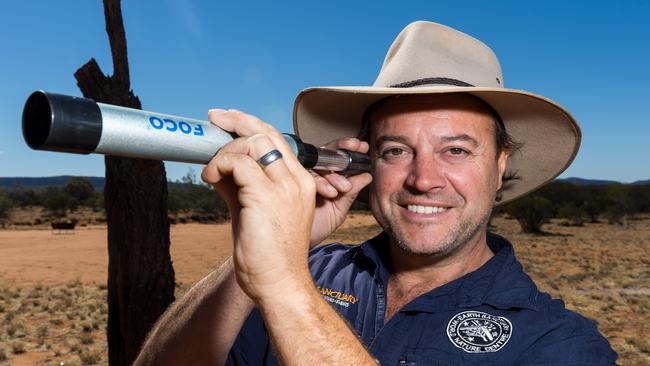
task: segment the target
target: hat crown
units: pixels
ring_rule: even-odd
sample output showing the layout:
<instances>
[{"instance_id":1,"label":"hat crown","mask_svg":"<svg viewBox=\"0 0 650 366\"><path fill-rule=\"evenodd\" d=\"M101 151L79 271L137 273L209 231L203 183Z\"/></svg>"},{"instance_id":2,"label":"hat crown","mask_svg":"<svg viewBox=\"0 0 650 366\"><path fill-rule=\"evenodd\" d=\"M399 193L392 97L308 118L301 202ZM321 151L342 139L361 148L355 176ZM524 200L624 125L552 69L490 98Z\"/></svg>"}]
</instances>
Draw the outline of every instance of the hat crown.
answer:
<instances>
[{"instance_id":1,"label":"hat crown","mask_svg":"<svg viewBox=\"0 0 650 366\"><path fill-rule=\"evenodd\" d=\"M392 87L409 83L416 86L448 85L456 81L478 87L503 87L503 81L500 64L494 52L482 42L466 34L445 26L433 22L419 21L410 24L401 32L392 44L386 56L379 74L373 86L380 87Z\"/></svg>"}]
</instances>

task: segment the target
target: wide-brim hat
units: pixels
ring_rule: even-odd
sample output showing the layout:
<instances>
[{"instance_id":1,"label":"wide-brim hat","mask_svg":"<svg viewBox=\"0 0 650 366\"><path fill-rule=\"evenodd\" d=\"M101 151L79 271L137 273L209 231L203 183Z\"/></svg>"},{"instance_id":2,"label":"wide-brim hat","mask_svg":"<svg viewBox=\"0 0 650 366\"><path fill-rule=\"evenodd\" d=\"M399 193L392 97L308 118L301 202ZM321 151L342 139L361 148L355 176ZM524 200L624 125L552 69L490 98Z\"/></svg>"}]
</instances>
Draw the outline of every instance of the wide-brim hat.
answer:
<instances>
[{"instance_id":1,"label":"wide-brim hat","mask_svg":"<svg viewBox=\"0 0 650 366\"><path fill-rule=\"evenodd\" d=\"M466 34L437 23L419 21L410 24L400 33L389 49L378 77L372 86L311 87L300 92L294 103L294 131L303 141L319 146L342 137L355 137L359 135L364 113L372 104L384 98L397 95L460 93L472 94L492 106L502 120L507 131L521 147L510 156L505 174L514 175L518 178L509 182L502 188L500 204L509 201L534 190L558 176L570 165L577 153L581 139L581 131L575 119L560 105L544 97L525 91L505 88L499 62L493 51L480 41Z\"/></svg>"}]
</instances>

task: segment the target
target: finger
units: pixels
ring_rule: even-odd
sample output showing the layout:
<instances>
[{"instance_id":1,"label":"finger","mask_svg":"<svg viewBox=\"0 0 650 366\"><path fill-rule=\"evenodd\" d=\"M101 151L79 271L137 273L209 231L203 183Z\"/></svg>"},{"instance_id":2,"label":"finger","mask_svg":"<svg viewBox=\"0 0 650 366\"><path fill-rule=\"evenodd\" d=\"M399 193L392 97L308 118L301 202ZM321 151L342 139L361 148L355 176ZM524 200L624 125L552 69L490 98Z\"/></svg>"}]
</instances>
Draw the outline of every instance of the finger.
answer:
<instances>
[{"instance_id":1,"label":"finger","mask_svg":"<svg viewBox=\"0 0 650 366\"><path fill-rule=\"evenodd\" d=\"M352 184L345 176L332 172L321 172L321 176L335 189L338 191L336 192L346 193L352 189Z\"/></svg>"},{"instance_id":2,"label":"finger","mask_svg":"<svg viewBox=\"0 0 650 366\"><path fill-rule=\"evenodd\" d=\"M234 184L238 187L250 186L253 187L259 186L266 187L270 185L269 177L265 174L253 158L244 154L228 152L224 152L218 154L212 159L204 169L202 173L202 179L208 183L213 184L217 184L227 177L231 177Z\"/></svg>"},{"instance_id":3,"label":"finger","mask_svg":"<svg viewBox=\"0 0 650 366\"><path fill-rule=\"evenodd\" d=\"M312 175L316 184L316 190L319 195L328 198L335 198L339 193L337 189L333 186L324 178L316 172L311 172Z\"/></svg>"},{"instance_id":4,"label":"finger","mask_svg":"<svg viewBox=\"0 0 650 366\"><path fill-rule=\"evenodd\" d=\"M239 207L237 199L237 187L234 183L232 179L225 178L216 183L212 185L217 193L225 202L232 215Z\"/></svg>"},{"instance_id":5,"label":"finger","mask_svg":"<svg viewBox=\"0 0 650 366\"><path fill-rule=\"evenodd\" d=\"M335 140L331 141L323 146L324 148L333 149L346 149L352 151L363 153L367 153L369 149L368 143L360 140L356 138L342 138Z\"/></svg>"},{"instance_id":6,"label":"finger","mask_svg":"<svg viewBox=\"0 0 650 366\"><path fill-rule=\"evenodd\" d=\"M372 181L372 177L370 173L362 173L354 176L346 177L335 173L331 173L326 175L321 175L314 172L313 174L318 194L327 198L335 198L340 195L354 197L366 186Z\"/></svg>"},{"instance_id":7,"label":"finger","mask_svg":"<svg viewBox=\"0 0 650 366\"><path fill-rule=\"evenodd\" d=\"M277 148L271 139L267 135L261 134L255 134L251 136L238 138L223 146L220 150L217 155L224 153L235 153L247 155L258 162L261 157ZM276 182L288 177L292 174L287 167L284 156L264 167L257 167L266 173L272 181Z\"/></svg>"},{"instance_id":8,"label":"finger","mask_svg":"<svg viewBox=\"0 0 650 366\"><path fill-rule=\"evenodd\" d=\"M215 125L225 130L236 134L243 137L259 134L264 134L268 136L279 151L286 157L285 162L287 166L294 174L299 171L304 170L298 161L286 140L279 131L272 126L264 122L255 116L233 109L229 110L215 109L209 111L208 118Z\"/></svg>"}]
</instances>

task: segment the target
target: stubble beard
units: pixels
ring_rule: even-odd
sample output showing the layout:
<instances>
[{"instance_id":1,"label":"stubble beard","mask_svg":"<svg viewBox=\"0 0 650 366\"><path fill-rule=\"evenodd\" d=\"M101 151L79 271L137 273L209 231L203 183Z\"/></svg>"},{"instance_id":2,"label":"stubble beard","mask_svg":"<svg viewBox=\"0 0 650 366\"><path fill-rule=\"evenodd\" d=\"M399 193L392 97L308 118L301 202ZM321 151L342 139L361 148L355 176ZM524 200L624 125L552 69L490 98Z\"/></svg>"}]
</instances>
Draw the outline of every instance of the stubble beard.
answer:
<instances>
[{"instance_id":1,"label":"stubble beard","mask_svg":"<svg viewBox=\"0 0 650 366\"><path fill-rule=\"evenodd\" d=\"M467 219L457 222L451 230L444 237L439 239L433 238L426 238L423 240L432 241L423 246L422 243L410 243L405 234L397 224L392 220L387 220L384 229L390 237L392 242L401 250L407 254L435 258L441 258L446 257L463 247L482 230L487 227L492 210L491 207L484 215L474 220ZM425 231L427 224L417 224ZM431 248L428 250L416 250L421 247L425 248Z\"/></svg>"}]
</instances>

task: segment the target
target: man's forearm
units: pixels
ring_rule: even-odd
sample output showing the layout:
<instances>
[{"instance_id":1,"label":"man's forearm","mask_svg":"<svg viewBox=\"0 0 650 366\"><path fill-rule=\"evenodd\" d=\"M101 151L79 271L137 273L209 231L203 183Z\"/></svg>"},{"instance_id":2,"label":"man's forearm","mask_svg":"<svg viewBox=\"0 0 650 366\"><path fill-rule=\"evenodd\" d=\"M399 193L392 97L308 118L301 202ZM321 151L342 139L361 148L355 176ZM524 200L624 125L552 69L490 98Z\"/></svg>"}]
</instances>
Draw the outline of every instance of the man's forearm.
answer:
<instances>
[{"instance_id":1,"label":"man's forearm","mask_svg":"<svg viewBox=\"0 0 650 366\"><path fill-rule=\"evenodd\" d=\"M284 295L262 300L258 305L264 317L266 326L280 364L287 365L328 365L341 364L341 360L345 360L344 364L355 365L377 365L378 363L367 351L355 333L330 305L323 298L311 281L296 285L288 286Z\"/></svg>"},{"instance_id":2,"label":"man's forearm","mask_svg":"<svg viewBox=\"0 0 650 366\"><path fill-rule=\"evenodd\" d=\"M254 305L237 284L233 270L232 260L230 259L219 268L204 278L187 292L184 297L174 303L160 319L149 335L134 365L177 365L181 364L204 365L224 365L227 355L244 322L248 316Z\"/></svg>"}]
</instances>

